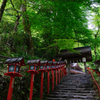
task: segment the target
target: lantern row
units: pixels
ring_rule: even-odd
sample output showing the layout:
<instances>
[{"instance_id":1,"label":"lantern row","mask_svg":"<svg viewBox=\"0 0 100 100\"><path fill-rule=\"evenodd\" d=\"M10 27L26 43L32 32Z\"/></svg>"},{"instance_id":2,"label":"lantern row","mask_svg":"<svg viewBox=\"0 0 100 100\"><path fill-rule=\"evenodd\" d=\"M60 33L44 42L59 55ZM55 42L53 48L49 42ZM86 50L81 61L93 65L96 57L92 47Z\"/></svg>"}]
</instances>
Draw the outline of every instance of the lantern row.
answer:
<instances>
[{"instance_id":1,"label":"lantern row","mask_svg":"<svg viewBox=\"0 0 100 100\"><path fill-rule=\"evenodd\" d=\"M54 70L60 68L64 65L65 65L65 61L57 62L50 61L44 60L46 61L34 60L30 60L26 63L29 64L29 69L30 73L32 71L34 71L35 74L35 72L38 73L37 71L45 71L43 72L50 70Z\"/></svg>"},{"instance_id":2,"label":"lantern row","mask_svg":"<svg viewBox=\"0 0 100 100\"><path fill-rule=\"evenodd\" d=\"M41 82L40 95L40 99L42 100L43 96L43 84L44 76L44 72L47 72L47 94L49 94L50 76L49 78L50 74L50 70L52 74L52 90L54 90L54 70L56 74L56 87L59 81L60 84L60 78L61 78L65 75L67 74L65 66L66 64L66 62L64 61L59 62L55 61L56 62L46 60L42 61L41 62L38 58L37 60L28 60L27 63L29 66L29 70L27 72L31 74L30 90L29 100L32 100L33 93L34 79L34 75L39 73L40 70L41 74ZM5 63L9 65L8 66L7 73L3 74L11 77L10 80L9 88L8 93L7 100L11 100L12 96L14 79L16 77L21 77L22 75L20 74L20 70L21 66L25 66L24 60L23 57L19 57L15 58L11 58L7 59Z\"/></svg>"}]
</instances>

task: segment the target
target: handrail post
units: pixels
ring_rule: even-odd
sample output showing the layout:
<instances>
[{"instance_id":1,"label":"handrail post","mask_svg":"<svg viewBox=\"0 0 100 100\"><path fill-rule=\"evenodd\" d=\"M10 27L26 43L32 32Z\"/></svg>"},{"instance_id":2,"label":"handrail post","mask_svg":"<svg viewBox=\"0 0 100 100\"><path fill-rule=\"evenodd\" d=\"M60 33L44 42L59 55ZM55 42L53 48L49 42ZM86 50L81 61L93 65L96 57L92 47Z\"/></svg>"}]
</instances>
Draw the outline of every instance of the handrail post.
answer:
<instances>
[{"instance_id":1,"label":"handrail post","mask_svg":"<svg viewBox=\"0 0 100 100\"><path fill-rule=\"evenodd\" d=\"M87 68L90 75L91 74L91 76L94 82L94 86L95 86L95 91L97 86L98 91L99 99L100 100L100 88L97 82L96 82L96 80L94 79L93 74L94 72L96 72L96 74L99 73L96 71L90 68ZM92 70L90 71L90 70ZM92 71L92 72L91 72ZM99 74L100 75L100 74Z\"/></svg>"}]
</instances>

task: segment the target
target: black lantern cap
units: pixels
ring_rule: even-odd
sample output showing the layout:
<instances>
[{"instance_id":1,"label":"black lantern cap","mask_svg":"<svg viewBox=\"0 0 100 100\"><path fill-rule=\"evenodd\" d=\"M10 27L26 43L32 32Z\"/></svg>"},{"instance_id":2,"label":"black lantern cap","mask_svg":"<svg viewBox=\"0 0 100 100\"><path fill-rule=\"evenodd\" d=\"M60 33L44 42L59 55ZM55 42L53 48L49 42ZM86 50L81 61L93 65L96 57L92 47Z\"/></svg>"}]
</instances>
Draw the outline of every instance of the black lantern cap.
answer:
<instances>
[{"instance_id":1,"label":"black lantern cap","mask_svg":"<svg viewBox=\"0 0 100 100\"><path fill-rule=\"evenodd\" d=\"M61 64L65 64L67 62L63 61L58 62Z\"/></svg>"},{"instance_id":2,"label":"black lantern cap","mask_svg":"<svg viewBox=\"0 0 100 100\"><path fill-rule=\"evenodd\" d=\"M60 64L60 62L57 62L57 64Z\"/></svg>"},{"instance_id":3,"label":"black lantern cap","mask_svg":"<svg viewBox=\"0 0 100 100\"><path fill-rule=\"evenodd\" d=\"M47 65L48 64L48 60L45 60L40 62L42 64L46 64Z\"/></svg>"},{"instance_id":4,"label":"black lantern cap","mask_svg":"<svg viewBox=\"0 0 100 100\"><path fill-rule=\"evenodd\" d=\"M38 59L36 60L29 60L28 59L27 64L40 64L40 60Z\"/></svg>"},{"instance_id":5,"label":"black lantern cap","mask_svg":"<svg viewBox=\"0 0 100 100\"><path fill-rule=\"evenodd\" d=\"M24 66L25 65L23 57L18 57L14 58L10 58L6 60L5 64L16 63L20 63L21 66Z\"/></svg>"},{"instance_id":6,"label":"black lantern cap","mask_svg":"<svg viewBox=\"0 0 100 100\"><path fill-rule=\"evenodd\" d=\"M53 62L54 65L58 64L57 63L57 61Z\"/></svg>"},{"instance_id":7,"label":"black lantern cap","mask_svg":"<svg viewBox=\"0 0 100 100\"><path fill-rule=\"evenodd\" d=\"M53 61L48 61L48 65L52 65L53 63Z\"/></svg>"}]
</instances>

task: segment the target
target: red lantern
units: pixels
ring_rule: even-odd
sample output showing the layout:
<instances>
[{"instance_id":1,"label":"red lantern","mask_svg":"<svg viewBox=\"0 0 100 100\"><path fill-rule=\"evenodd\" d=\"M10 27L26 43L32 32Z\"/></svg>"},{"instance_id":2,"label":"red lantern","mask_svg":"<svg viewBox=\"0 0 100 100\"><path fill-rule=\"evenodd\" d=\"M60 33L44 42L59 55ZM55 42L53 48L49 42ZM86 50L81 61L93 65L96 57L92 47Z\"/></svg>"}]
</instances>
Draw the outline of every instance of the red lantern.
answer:
<instances>
[{"instance_id":1,"label":"red lantern","mask_svg":"<svg viewBox=\"0 0 100 100\"><path fill-rule=\"evenodd\" d=\"M62 63L58 62L58 81L60 84L60 74L61 64Z\"/></svg>"},{"instance_id":2,"label":"red lantern","mask_svg":"<svg viewBox=\"0 0 100 100\"><path fill-rule=\"evenodd\" d=\"M50 85L49 87L50 81L50 76L51 66L53 65L53 61L49 61L48 63L47 70L47 94L49 94L49 89Z\"/></svg>"},{"instance_id":3,"label":"red lantern","mask_svg":"<svg viewBox=\"0 0 100 100\"><path fill-rule=\"evenodd\" d=\"M12 77L10 79L10 81L8 93L7 100L11 100L12 96L13 88L14 83L14 79L15 77L19 77L23 76L20 74L20 70L21 66L25 66L24 60L23 57L19 57L15 58L10 58L6 60L5 64L9 64L8 65L7 73L4 73L4 75Z\"/></svg>"},{"instance_id":4,"label":"red lantern","mask_svg":"<svg viewBox=\"0 0 100 100\"><path fill-rule=\"evenodd\" d=\"M36 60L28 60L27 64L29 64L29 70L26 72L31 73L38 74L39 72L38 71L38 67L40 64L40 60L38 59Z\"/></svg>"},{"instance_id":5,"label":"red lantern","mask_svg":"<svg viewBox=\"0 0 100 100\"><path fill-rule=\"evenodd\" d=\"M55 74L56 72L56 85L57 87L58 77L58 73L57 75L58 71L59 65L58 67L59 63L58 61L56 64Z\"/></svg>"},{"instance_id":6,"label":"red lantern","mask_svg":"<svg viewBox=\"0 0 100 100\"><path fill-rule=\"evenodd\" d=\"M61 61L60 63L60 67L61 75L60 74L61 78L62 80L62 76L64 75L64 67L66 62L65 61Z\"/></svg>"},{"instance_id":7,"label":"red lantern","mask_svg":"<svg viewBox=\"0 0 100 100\"><path fill-rule=\"evenodd\" d=\"M54 71L56 70L56 66L57 62L56 61L54 62L53 63L51 67L52 71L51 69L52 75L52 90L54 90Z\"/></svg>"},{"instance_id":8,"label":"red lantern","mask_svg":"<svg viewBox=\"0 0 100 100\"><path fill-rule=\"evenodd\" d=\"M49 61L48 64L47 68L46 69L47 71L51 71L51 68L53 64L53 61Z\"/></svg>"},{"instance_id":9,"label":"red lantern","mask_svg":"<svg viewBox=\"0 0 100 100\"><path fill-rule=\"evenodd\" d=\"M48 71L45 69L47 69L48 61L46 59L45 61L41 61L40 63L40 67L39 70L41 73L41 84L40 95L40 99L44 98L43 97L43 85L44 73L44 72Z\"/></svg>"},{"instance_id":10,"label":"red lantern","mask_svg":"<svg viewBox=\"0 0 100 100\"><path fill-rule=\"evenodd\" d=\"M38 67L40 64L40 60L39 59L37 60L28 60L27 64L29 64L29 70L26 72L31 73L31 78L30 89L30 93L29 100L32 100L33 91L34 79L34 74L38 74L39 72L38 71Z\"/></svg>"}]
</instances>

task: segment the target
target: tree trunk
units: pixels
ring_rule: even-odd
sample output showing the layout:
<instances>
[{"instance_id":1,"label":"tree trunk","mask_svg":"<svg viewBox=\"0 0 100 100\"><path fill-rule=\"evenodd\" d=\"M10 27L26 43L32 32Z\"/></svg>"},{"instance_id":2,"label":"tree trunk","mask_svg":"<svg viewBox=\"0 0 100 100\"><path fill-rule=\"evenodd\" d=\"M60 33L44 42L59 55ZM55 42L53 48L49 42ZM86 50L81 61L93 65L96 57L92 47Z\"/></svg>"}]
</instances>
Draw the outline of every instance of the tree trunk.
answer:
<instances>
[{"instance_id":1,"label":"tree trunk","mask_svg":"<svg viewBox=\"0 0 100 100\"><path fill-rule=\"evenodd\" d=\"M70 75L70 64L68 64L70 63L66 64L67 72L68 75Z\"/></svg>"},{"instance_id":2,"label":"tree trunk","mask_svg":"<svg viewBox=\"0 0 100 100\"><path fill-rule=\"evenodd\" d=\"M14 29L14 33L12 34L15 34L17 30L17 26L19 25L19 20L21 16L22 15L18 15L15 23Z\"/></svg>"},{"instance_id":3,"label":"tree trunk","mask_svg":"<svg viewBox=\"0 0 100 100\"><path fill-rule=\"evenodd\" d=\"M3 15L4 10L6 6L7 0L3 0L0 10L0 23Z\"/></svg>"},{"instance_id":4,"label":"tree trunk","mask_svg":"<svg viewBox=\"0 0 100 100\"><path fill-rule=\"evenodd\" d=\"M29 40L27 45L28 49L27 47L28 51L28 54L34 56L34 52L33 41L32 39L30 26L28 17L26 13L26 5L26 0L24 0L25 2L23 5L22 3L22 12L23 16L22 14L23 20L24 30L28 35L29 33Z\"/></svg>"}]
</instances>

